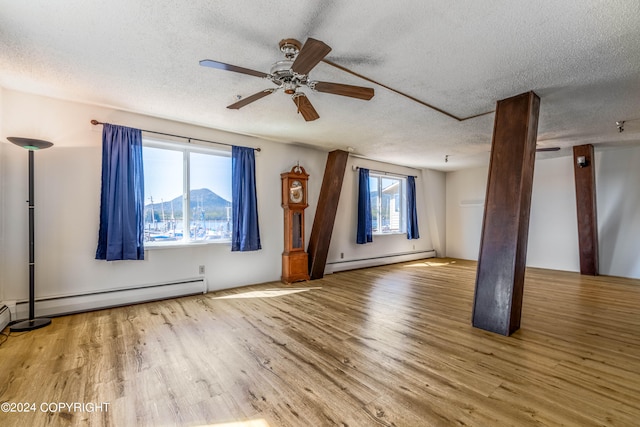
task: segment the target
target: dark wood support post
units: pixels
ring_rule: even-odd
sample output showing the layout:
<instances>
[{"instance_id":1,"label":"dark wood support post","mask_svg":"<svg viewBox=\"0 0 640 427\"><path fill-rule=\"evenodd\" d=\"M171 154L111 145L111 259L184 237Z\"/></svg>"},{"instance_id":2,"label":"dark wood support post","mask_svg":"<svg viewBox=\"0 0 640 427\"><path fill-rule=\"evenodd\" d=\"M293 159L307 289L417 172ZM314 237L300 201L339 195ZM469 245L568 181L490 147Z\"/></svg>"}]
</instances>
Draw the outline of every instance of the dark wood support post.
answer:
<instances>
[{"instance_id":1,"label":"dark wood support post","mask_svg":"<svg viewBox=\"0 0 640 427\"><path fill-rule=\"evenodd\" d=\"M509 335L516 331L520 326L531 198L540 100L535 93L530 92L499 101L496 110L480 249L477 272L472 326L504 335Z\"/></svg>"},{"instance_id":2,"label":"dark wood support post","mask_svg":"<svg viewBox=\"0 0 640 427\"><path fill-rule=\"evenodd\" d=\"M592 145L573 146L574 169L576 196L578 233L579 241L580 263L580 269L582 275L599 275L598 261L599 259L598 244L597 209L594 158L594 150Z\"/></svg>"},{"instance_id":3,"label":"dark wood support post","mask_svg":"<svg viewBox=\"0 0 640 427\"><path fill-rule=\"evenodd\" d=\"M318 201L308 247L309 259L309 268L311 280L323 278L333 229L345 171L348 158L348 152L340 150L336 150L329 153L326 164L320 193Z\"/></svg>"}]
</instances>

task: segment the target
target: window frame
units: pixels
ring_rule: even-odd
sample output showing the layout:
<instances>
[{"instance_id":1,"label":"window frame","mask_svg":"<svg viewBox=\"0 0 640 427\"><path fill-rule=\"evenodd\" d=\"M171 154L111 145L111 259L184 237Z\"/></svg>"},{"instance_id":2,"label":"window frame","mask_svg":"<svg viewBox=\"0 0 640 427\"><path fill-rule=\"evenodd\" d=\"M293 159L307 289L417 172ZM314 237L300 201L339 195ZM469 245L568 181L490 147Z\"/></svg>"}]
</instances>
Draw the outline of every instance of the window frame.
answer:
<instances>
[{"instance_id":1,"label":"window frame","mask_svg":"<svg viewBox=\"0 0 640 427\"><path fill-rule=\"evenodd\" d=\"M191 153L203 154L229 158L230 161L232 156L231 150L202 144L197 142L187 142L159 139L147 137L143 134L142 143L143 149L146 147L174 151L182 153L182 168L183 190L182 188L183 234L182 239L168 242L163 242L145 241L144 244L145 249L160 249L180 247L189 247L202 245L219 244L231 245L231 239L202 240L192 239L189 231L191 223L193 220L191 210L191 199L190 195L191 189ZM144 218L146 219L146 204ZM147 223L145 219L144 224L146 228ZM232 205L232 200L228 201ZM229 179L231 182L231 175Z\"/></svg>"},{"instance_id":2,"label":"window frame","mask_svg":"<svg viewBox=\"0 0 640 427\"><path fill-rule=\"evenodd\" d=\"M383 172L369 171L370 198L372 213L372 233L374 236L395 235L401 235L406 234L407 226L407 177L402 175L397 175ZM400 187L397 199L400 203L395 208L398 213L399 229L391 231L383 231L382 210L383 191L382 184L383 179L397 180ZM376 201L375 202L371 192L371 183L373 177L378 180ZM377 211L376 224L375 228L373 225L373 211ZM396 199L395 194L392 198Z\"/></svg>"}]
</instances>

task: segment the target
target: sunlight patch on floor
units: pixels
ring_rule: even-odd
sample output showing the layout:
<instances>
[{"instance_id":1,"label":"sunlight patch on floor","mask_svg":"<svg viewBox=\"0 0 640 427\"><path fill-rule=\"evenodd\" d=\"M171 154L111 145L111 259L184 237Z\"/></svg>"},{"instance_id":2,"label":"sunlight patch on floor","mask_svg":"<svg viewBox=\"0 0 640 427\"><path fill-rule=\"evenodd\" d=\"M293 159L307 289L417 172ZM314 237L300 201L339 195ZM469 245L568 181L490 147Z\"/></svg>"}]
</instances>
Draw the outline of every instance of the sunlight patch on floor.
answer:
<instances>
[{"instance_id":1,"label":"sunlight patch on floor","mask_svg":"<svg viewBox=\"0 0 640 427\"><path fill-rule=\"evenodd\" d=\"M217 297L211 299L231 299L254 298L273 298L293 294L307 291L312 290L323 289L320 287L312 287L308 288L289 288L271 289L251 291L236 294Z\"/></svg>"},{"instance_id":2,"label":"sunlight patch on floor","mask_svg":"<svg viewBox=\"0 0 640 427\"><path fill-rule=\"evenodd\" d=\"M197 427L270 427L268 423L263 419L256 419L258 420L253 420L234 422L224 423L220 423L204 425L196 426Z\"/></svg>"},{"instance_id":3,"label":"sunlight patch on floor","mask_svg":"<svg viewBox=\"0 0 640 427\"><path fill-rule=\"evenodd\" d=\"M444 261L445 260L441 261L427 261L415 263L404 265L405 268L410 267L435 267L449 265L454 264L457 262L454 260L450 260Z\"/></svg>"}]
</instances>

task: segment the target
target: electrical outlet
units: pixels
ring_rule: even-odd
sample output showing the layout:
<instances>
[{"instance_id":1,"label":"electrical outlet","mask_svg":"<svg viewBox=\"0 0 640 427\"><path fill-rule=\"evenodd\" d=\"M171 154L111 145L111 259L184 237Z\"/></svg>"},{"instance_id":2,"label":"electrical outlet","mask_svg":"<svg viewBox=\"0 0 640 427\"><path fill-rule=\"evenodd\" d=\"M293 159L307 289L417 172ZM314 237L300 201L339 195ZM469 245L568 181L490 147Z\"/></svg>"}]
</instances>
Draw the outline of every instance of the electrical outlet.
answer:
<instances>
[{"instance_id":1,"label":"electrical outlet","mask_svg":"<svg viewBox=\"0 0 640 427\"><path fill-rule=\"evenodd\" d=\"M200 275L204 275L205 273L205 267L204 265L200 265L199 268L199 273Z\"/></svg>"}]
</instances>

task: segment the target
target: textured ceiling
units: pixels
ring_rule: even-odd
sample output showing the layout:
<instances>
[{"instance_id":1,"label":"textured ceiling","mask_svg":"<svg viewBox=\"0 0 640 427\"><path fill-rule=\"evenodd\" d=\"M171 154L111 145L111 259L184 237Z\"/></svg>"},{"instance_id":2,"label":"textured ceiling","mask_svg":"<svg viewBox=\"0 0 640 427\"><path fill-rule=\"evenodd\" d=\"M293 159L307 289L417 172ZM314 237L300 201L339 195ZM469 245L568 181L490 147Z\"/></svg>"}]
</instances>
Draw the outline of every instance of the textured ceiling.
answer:
<instances>
[{"instance_id":1,"label":"textured ceiling","mask_svg":"<svg viewBox=\"0 0 640 427\"><path fill-rule=\"evenodd\" d=\"M199 59L210 59L268 73L273 62L283 59L277 43L283 38L317 38L333 48L326 59L461 118L492 111L496 101L533 89L541 98L538 145L563 147L563 151L538 156L568 155L571 145L590 143L606 148L640 143L640 2L636 0L586 1L426 1L422 0L280 1L261 2L254 0L177 2L156 0L92 2L77 0L0 0L0 85L6 88L95 104L292 143L318 146L329 149L352 147L358 155L403 165L448 170L481 164L488 159L494 116L490 114L460 122L403 96L321 62L310 73L311 79L373 87L376 95L367 101L305 90L321 119L305 123L288 96L279 91L236 111L224 107L274 84L252 76L198 66ZM615 121L626 120L624 133L617 132Z\"/></svg>"}]
</instances>

